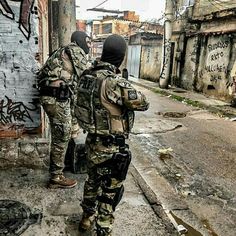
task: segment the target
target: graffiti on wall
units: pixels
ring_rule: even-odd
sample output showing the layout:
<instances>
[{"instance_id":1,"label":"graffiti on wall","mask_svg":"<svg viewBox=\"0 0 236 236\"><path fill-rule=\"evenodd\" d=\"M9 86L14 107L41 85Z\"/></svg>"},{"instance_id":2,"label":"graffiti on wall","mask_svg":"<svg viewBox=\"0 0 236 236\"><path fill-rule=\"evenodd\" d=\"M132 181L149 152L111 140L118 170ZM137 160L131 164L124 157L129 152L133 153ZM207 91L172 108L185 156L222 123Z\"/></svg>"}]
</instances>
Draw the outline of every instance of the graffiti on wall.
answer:
<instances>
[{"instance_id":1,"label":"graffiti on wall","mask_svg":"<svg viewBox=\"0 0 236 236\"><path fill-rule=\"evenodd\" d=\"M151 51L149 47L147 50L146 59L146 63L150 63L150 57Z\"/></svg>"},{"instance_id":2,"label":"graffiti on wall","mask_svg":"<svg viewBox=\"0 0 236 236\"><path fill-rule=\"evenodd\" d=\"M39 49L38 44L38 25L39 19L37 18L38 12L38 8L35 4L35 0L0 0L0 29L2 33L0 39L0 89L1 93L0 98L0 125L6 126L9 124L23 124L27 128L39 127L40 119L39 106L35 101L38 95L36 90L33 86L35 81L35 72L39 66L35 58L35 56Z\"/></svg>"},{"instance_id":3,"label":"graffiti on wall","mask_svg":"<svg viewBox=\"0 0 236 236\"><path fill-rule=\"evenodd\" d=\"M169 64L171 57L171 41L169 40L165 40L164 43L164 58L162 70L160 77L160 79L165 79L167 73L169 73L168 70L168 69L170 62Z\"/></svg>"},{"instance_id":4,"label":"graffiti on wall","mask_svg":"<svg viewBox=\"0 0 236 236\"><path fill-rule=\"evenodd\" d=\"M5 99L2 99L0 102L0 123L3 124L11 123L16 122L24 122L28 120L32 121L33 123L33 120L30 114L31 111L35 111L38 109L37 105L36 105L32 103L32 107L27 106L22 102L15 102L11 99L6 96L5 95Z\"/></svg>"},{"instance_id":5,"label":"graffiti on wall","mask_svg":"<svg viewBox=\"0 0 236 236\"><path fill-rule=\"evenodd\" d=\"M30 30L30 15L33 11L36 15L37 14L37 10L36 8L34 12L33 9L34 0L12 0L12 1L21 3L20 4L20 6L19 19L17 20L19 23L19 28L23 34L27 39L29 39L31 31ZM15 15L13 11L9 5L7 0L1 0L0 3L0 12L5 16L10 19L15 20Z\"/></svg>"},{"instance_id":6,"label":"graffiti on wall","mask_svg":"<svg viewBox=\"0 0 236 236\"><path fill-rule=\"evenodd\" d=\"M198 40L196 37L193 42L193 45L192 50L189 54L190 58L190 62L191 61L195 64L196 63L196 59L198 46Z\"/></svg>"},{"instance_id":7,"label":"graffiti on wall","mask_svg":"<svg viewBox=\"0 0 236 236\"><path fill-rule=\"evenodd\" d=\"M229 54L230 41L226 39L221 38L216 41L212 43L208 43L207 48L207 57L205 63L204 70L200 70L199 75L200 78L202 78L204 74L208 76L209 80L213 83L217 83L223 80L225 77L227 73L227 68L228 64Z\"/></svg>"},{"instance_id":8,"label":"graffiti on wall","mask_svg":"<svg viewBox=\"0 0 236 236\"><path fill-rule=\"evenodd\" d=\"M208 44L207 48L208 52L208 56L207 61L205 67L205 71L210 74L211 74L211 76L210 80L215 82L222 79L222 76L217 73L224 73L224 75L227 71L227 66L228 52L226 51L230 44L231 43L227 40L220 40L217 42Z\"/></svg>"}]
</instances>

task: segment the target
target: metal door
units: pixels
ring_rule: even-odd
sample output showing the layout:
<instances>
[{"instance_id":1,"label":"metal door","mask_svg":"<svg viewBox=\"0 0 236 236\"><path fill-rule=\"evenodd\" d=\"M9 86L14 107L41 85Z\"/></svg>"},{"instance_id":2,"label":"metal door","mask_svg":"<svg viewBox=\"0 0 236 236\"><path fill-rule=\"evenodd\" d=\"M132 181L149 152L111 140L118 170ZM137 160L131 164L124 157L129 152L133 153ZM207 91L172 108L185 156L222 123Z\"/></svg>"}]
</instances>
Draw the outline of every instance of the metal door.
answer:
<instances>
[{"instance_id":1,"label":"metal door","mask_svg":"<svg viewBox=\"0 0 236 236\"><path fill-rule=\"evenodd\" d=\"M129 74L130 75L139 78L140 64L141 49L141 45L129 45L128 48L128 55L127 66Z\"/></svg>"}]
</instances>

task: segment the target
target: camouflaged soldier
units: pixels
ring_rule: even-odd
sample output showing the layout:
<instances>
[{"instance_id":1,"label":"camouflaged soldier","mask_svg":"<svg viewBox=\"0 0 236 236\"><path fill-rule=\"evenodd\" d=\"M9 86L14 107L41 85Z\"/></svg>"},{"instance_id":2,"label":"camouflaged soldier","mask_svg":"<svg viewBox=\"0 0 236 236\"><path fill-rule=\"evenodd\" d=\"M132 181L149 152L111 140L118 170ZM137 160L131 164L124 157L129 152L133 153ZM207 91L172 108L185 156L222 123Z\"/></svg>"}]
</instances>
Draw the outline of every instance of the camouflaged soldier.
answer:
<instances>
[{"instance_id":1,"label":"camouflaged soldier","mask_svg":"<svg viewBox=\"0 0 236 236\"><path fill-rule=\"evenodd\" d=\"M131 153L128 146L125 142L132 128L134 120L134 111L144 111L148 109L149 104L144 95L138 91L125 79L117 75L118 69L124 58L126 50L126 45L125 41L121 36L115 35L111 35L105 41L102 54L101 61L96 63L94 67L85 72L78 82L78 98L75 113L81 127L88 132L86 143L88 166L88 178L85 183L83 200L81 205L83 209L83 215L79 227L80 231L85 231L91 229L93 219L95 219L95 234L99 236L107 235L111 235L114 218L113 213L117 205L121 199L124 191L123 182L126 178L127 173L131 158Z\"/></svg>"},{"instance_id":2,"label":"camouflaged soldier","mask_svg":"<svg viewBox=\"0 0 236 236\"><path fill-rule=\"evenodd\" d=\"M40 95L40 101L49 119L51 131L50 169L49 167L50 176L49 187L56 188L70 188L76 186L77 182L74 180L64 177L63 173L65 156L70 138L77 135L79 127L76 119L74 116L74 105L76 96L73 95L76 94L77 80L88 66L86 56L89 52L89 37L84 32L76 31L71 35L71 43L58 49L59 50L54 51L40 70L38 76L39 81L38 84Z\"/></svg>"}]
</instances>

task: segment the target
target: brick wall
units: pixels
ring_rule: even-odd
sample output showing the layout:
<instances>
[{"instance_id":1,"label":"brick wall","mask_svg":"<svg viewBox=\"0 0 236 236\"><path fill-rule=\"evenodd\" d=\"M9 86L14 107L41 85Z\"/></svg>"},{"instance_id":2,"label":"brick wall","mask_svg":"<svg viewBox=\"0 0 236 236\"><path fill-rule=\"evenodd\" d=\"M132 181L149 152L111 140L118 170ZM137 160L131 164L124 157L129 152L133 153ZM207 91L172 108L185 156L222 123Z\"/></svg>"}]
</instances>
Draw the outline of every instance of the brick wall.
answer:
<instances>
[{"instance_id":1,"label":"brick wall","mask_svg":"<svg viewBox=\"0 0 236 236\"><path fill-rule=\"evenodd\" d=\"M43 1L44 3L40 3L40 9L38 6L38 1L34 0L24 1L26 0L16 1L2 0L0 3L0 126L1 136L7 136L10 134L9 129L19 129L25 131L34 129L38 130L40 126L41 122L40 110L37 101L38 96L37 91L34 87L36 81L35 77L35 73L40 65L38 61L42 61L43 42L42 37L39 37L40 28L39 27L40 15L45 14L47 1ZM16 133L21 134L24 132L15 132Z\"/></svg>"},{"instance_id":2,"label":"brick wall","mask_svg":"<svg viewBox=\"0 0 236 236\"><path fill-rule=\"evenodd\" d=\"M40 114L43 114L38 104L38 94L37 89L33 86L36 82L35 73L48 56L49 47L48 36L48 1L30 0L20 0L16 1L2 0L0 2L0 168L5 168L15 166L25 166L30 168L47 166L49 155L49 140L47 132L42 132L44 117Z\"/></svg>"}]
</instances>

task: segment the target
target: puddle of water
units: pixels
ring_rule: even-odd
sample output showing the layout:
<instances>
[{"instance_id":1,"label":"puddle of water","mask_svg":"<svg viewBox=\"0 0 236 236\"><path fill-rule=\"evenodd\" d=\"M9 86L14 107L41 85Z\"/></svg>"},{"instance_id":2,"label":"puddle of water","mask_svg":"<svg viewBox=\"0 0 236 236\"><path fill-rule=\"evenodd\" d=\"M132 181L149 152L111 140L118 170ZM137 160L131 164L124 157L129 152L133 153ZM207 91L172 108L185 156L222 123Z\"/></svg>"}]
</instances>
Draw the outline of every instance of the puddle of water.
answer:
<instances>
[{"instance_id":1,"label":"puddle of water","mask_svg":"<svg viewBox=\"0 0 236 236\"><path fill-rule=\"evenodd\" d=\"M208 230L210 234L210 235L214 236L218 236L213 230L210 225L208 221L209 220L204 219L206 220L203 220L203 223L204 225Z\"/></svg>"},{"instance_id":2,"label":"puddle of water","mask_svg":"<svg viewBox=\"0 0 236 236\"><path fill-rule=\"evenodd\" d=\"M200 232L196 230L192 227L186 223L181 219L174 215L173 212L170 212L170 213L176 221L179 224L184 226L188 231L188 232L183 235L190 236L203 236ZM208 221L209 220L203 220L204 227L208 230L209 234L209 235L214 236L218 236L211 227Z\"/></svg>"},{"instance_id":3,"label":"puddle of water","mask_svg":"<svg viewBox=\"0 0 236 236\"><path fill-rule=\"evenodd\" d=\"M181 219L177 217L177 216L172 213L174 212L170 212L170 213L178 224L181 225L182 225L189 231L183 235L190 236L203 236L200 232L196 230Z\"/></svg>"}]
</instances>

